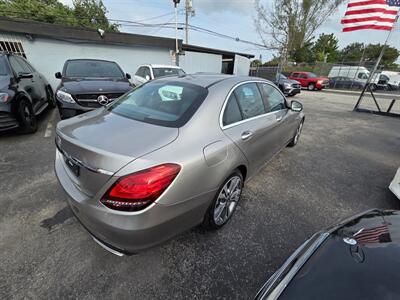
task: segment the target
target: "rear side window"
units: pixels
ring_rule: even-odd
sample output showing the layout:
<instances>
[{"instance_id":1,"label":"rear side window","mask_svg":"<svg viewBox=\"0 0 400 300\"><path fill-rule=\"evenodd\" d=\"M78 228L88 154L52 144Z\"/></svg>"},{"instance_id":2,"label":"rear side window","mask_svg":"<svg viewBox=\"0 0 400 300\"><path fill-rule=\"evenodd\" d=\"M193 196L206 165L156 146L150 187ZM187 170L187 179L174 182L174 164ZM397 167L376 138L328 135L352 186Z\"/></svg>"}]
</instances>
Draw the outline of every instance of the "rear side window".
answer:
<instances>
[{"instance_id":1,"label":"rear side window","mask_svg":"<svg viewBox=\"0 0 400 300\"><path fill-rule=\"evenodd\" d=\"M262 97L256 83L248 83L238 86L234 91L234 93L238 102L240 109L242 113L243 119L248 119L260 115L265 114L265 109Z\"/></svg>"},{"instance_id":2,"label":"rear side window","mask_svg":"<svg viewBox=\"0 0 400 300\"><path fill-rule=\"evenodd\" d=\"M233 124L242 121L242 116L236 97L234 93L232 93L228 100L224 113L223 118L223 126L225 126Z\"/></svg>"},{"instance_id":3,"label":"rear side window","mask_svg":"<svg viewBox=\"0 0 400 300\"><path fill-rule=\"evenodd\" d=\"M291 76L291 77L296 78L297 78L299 74L297 73L293 73Z\"/></svg>"},{"instance_id":4,"label":"rear side window","mask_svg":"<svg viewBox=\"0 0 400 300\"><path fill-rule=\"evenodd\" d=\"M274 87L272 85L266 84L260 84L263 94L263 96L268 104L269 108L269 112L271 112L286 109L285 99L281 93Z\"/></svg>"},{"instance_id":5,"label":"rear side window","mask_svg":"<svg viewBox=\"0 0 400 300\"><path fill-rule=\"evenodd\" d=\"M176 82L161 83L159 82L151 82L141 86L126 94L113 103L108 109L112 112L131 119L162 126L171 127L181 127L189 120L207 96L208 90L202 87L188 83Z\"/></svg>"}]
</instances>

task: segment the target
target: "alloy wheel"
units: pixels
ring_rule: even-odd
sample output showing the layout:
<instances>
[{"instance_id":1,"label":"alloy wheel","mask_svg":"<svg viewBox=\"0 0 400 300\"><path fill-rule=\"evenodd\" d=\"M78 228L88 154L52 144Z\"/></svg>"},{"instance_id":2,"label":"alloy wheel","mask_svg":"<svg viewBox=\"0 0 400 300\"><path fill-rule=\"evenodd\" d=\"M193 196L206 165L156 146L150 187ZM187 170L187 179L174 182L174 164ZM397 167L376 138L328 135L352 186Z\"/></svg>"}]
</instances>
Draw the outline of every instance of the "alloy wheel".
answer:
<instances>
[{"instance_id":1,"label":"alloy wheel","mask_svg":"<svg viewBox=\"0 0 400 300\"><path fill-rule=\"evenodd\" d=\"M214 207L214 211L213 215L215 224L220 226L226 223L232 215L235 209L240 198L243 184L242 183L242 179L238 176L234 176L228 180L225 184L220 192Z\"/></svg>"}]
</instances>

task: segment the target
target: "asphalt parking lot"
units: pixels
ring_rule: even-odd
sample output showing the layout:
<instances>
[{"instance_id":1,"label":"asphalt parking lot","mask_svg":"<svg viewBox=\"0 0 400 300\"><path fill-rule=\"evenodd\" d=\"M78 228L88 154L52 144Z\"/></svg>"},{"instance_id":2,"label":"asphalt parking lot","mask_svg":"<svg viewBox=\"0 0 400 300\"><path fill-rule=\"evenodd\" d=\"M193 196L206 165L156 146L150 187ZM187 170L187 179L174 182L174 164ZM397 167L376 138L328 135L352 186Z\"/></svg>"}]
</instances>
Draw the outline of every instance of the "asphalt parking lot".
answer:
<instances>
[{"instance_id":1,"label":"asphalt parking lot","mask_svg":"<svg viewBox=\"0 0 400 300\"><path fill-rule=\"evenodd\" d=\"M304 103L306 116L304 131L298 146L286 149L246 185L243 198L231 222L221 230L207 233L197 227L160 246L134 256L120 258L107 252L97 245L74 218L66 205L64 193L56 180L53 169L54 152L54 125L57 121L57 113L51 111L40 117L40 129L35 135L0 134L0 254L0 299L70 298L91 299L105 298L156 299L247 299L252 297L263 283L303 241L315 232L345 217L374 207L400 209L400 203L387 188L400 164L400 119L352 112L357 96L305 91L294 98Z\"/></svg>"}]
</instances>

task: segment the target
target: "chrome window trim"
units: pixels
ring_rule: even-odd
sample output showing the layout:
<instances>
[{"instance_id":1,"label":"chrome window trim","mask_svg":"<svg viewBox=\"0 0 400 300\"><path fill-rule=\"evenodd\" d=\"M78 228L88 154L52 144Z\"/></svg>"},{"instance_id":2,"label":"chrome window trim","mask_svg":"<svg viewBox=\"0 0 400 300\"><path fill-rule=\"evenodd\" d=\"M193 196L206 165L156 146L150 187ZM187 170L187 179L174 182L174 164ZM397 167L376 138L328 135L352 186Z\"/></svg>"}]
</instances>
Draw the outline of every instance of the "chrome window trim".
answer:
<instances>
[{"instance_id":1,"label":"chrome window trim","mask_svg":"<svg viewBox=\"0 0 400 300\"><path fill-rule=\"evenodd\" d=\"M280 110L269 112L247 119L224 126L223 123L223 116L225 112L228 100L236 88L237 88L242 85L250 83L258 83L267 84L279 91L280 93L283 97L285 101L285 105L287 106L287 102L286 98L282 92L272 84L270 82L261 80L247 80L249 81L245 81L238 83L232 87L224 101L224 103L221 110L219 118L219 124L221 129L223 130L231 128L242 124L251 121L264 117L274 114L283 110ZM260 90L260 92L262 98L262 94Z\"/></svg>"}]
</instances>

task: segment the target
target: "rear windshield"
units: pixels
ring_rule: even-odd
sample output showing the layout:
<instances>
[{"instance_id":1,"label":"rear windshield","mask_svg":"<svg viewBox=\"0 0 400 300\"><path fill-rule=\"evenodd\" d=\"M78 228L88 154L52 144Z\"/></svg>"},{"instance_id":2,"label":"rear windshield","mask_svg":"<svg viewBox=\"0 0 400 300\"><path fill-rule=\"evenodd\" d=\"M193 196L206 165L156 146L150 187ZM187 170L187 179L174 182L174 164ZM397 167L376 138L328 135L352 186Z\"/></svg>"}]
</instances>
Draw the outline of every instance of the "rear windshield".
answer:
<instances>
[{"instance_id":1,"label":"rear windshield","mask_svg":"<svg viewBox=\"0 0 400 300\"><path fill-rule=\"evenodd\" d=\"M154 81L143 85L126 94L110 105L108 109L115 113L131 119L168 127L181 127L190 119L206 97L208 93L207 89L192 84L179 82L160 82Z\"/></svg>"},{"instance_id":2,"label":"rear windshield","mask_svg":"<svg viewBox=\"0 0 400 300\"><path fill-rule=\"evenodd\" d=\"M159 78L159 77L175 75L176 76L181 76L185 75L185 73L182 69L176 68L153 68L153 72L154 78Z\"/></svg>"},{"instance_id":3,"label":"rear windshield","mask_svg":"<svg viewBox=\"0 0 400 300\"><path fill-rule=\"evenodd\" d=\"M5 56L0 56L0 76L5 76L10 74L10 73L6 60Z\"/></svg>"},{"instance_id":4,"label":"rear windshield","mask_svg":"<svg viewBox=\"0 0 400 300\"><path fill-rule=\"evenodd\" d=\"M65 77L72 78L123 78L124 74L118 65L114 62L101 61L91 60L78 60L74 61L68 61L65 70Z\"/></svg>"}]
</instances>

